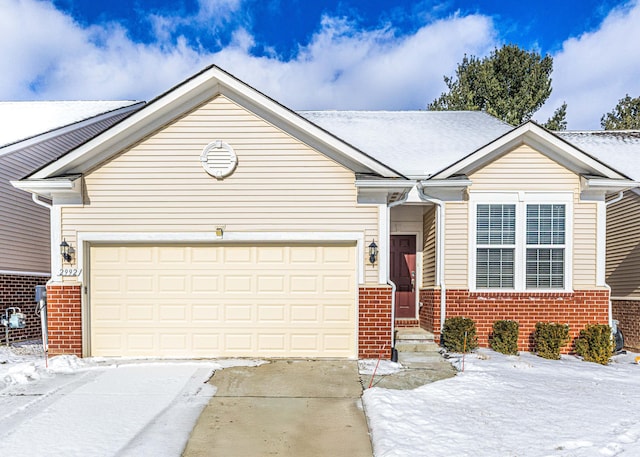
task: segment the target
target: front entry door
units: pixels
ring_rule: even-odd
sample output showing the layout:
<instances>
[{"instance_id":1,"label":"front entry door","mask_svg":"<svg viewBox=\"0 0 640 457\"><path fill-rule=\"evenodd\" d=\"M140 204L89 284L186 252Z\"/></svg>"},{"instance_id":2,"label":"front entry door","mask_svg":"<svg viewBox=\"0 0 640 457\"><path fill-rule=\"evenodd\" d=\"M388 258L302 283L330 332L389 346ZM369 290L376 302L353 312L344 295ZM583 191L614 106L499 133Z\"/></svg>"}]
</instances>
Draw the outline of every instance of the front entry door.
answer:
<instances>
[{"instance_id":1,"label":"front entry door","mask_svg":"<svg viewBox=\"0 0 640 457\"><path fill-rule=\"evenodd\" d=\"M390 263L390 278L392 282L396 284L395 303L395 318L416 318L416 310L415 306L416 300L416 237L413 235L391 235Z\"/></svg>"}]
</instances>

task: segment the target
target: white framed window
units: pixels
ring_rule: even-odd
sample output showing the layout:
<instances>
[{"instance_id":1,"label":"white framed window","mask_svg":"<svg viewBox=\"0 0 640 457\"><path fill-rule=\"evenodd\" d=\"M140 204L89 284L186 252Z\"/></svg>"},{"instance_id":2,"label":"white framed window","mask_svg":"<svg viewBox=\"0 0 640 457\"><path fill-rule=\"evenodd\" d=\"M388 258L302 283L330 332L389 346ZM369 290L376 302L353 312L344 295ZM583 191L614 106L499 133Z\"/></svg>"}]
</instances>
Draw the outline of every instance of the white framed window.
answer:
<instances>
[{"instance_id":1,"label":"white framed window","mask_svg":"<svg viewBox=\"0 0 640 457\"><path fill-rule=\"evenodd\" d=\"M571 287L571 255L570 251L572 202L572 193L552 193L506 192L502 193L475 193L470 196L470 289L478 291L569 291Z\"/></svg>"}]
</instances>

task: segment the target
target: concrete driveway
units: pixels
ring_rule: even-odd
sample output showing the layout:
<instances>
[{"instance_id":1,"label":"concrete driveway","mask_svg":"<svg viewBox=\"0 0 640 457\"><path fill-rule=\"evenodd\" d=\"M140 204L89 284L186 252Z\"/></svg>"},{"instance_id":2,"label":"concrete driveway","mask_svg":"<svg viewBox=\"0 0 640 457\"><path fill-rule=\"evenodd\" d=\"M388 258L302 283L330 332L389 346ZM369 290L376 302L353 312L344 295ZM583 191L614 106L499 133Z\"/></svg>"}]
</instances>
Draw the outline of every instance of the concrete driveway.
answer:
<instances>
[{"instance_id":1,"label":"concrete driveway","mask_svg":"<svg viewBox=\"0 0 640 457\"><path fill-rule=\"evenodd\" d=\"M186 457L223 456L327 456L372 457L372 450L367 423L361 404L362 386L359 380L357 361L347 361L275 360L258 367L233 367L216 372L209 382L218 388L217 392L199 418L183 454Z\"/></svg>"}]
</instances>

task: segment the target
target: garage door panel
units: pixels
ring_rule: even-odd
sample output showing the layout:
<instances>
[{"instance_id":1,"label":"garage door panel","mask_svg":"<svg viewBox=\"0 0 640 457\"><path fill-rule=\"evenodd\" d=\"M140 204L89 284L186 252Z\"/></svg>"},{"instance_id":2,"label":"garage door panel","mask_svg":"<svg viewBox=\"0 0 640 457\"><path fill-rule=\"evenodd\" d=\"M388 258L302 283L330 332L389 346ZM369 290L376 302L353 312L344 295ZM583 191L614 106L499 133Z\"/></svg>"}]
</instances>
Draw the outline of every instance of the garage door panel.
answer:
<instances>
[{"instance_id":1,"label":"garage door panel","mask_svg":"<svg viewBox=\"0 0 640 457\"><path fill-rule=\"evenodd\" d=\"M356 295L355 246L266 245L262 246L93 246L90 251L90 299L91 355L115 356L213 357L220 356L277 357L354 357L356 353Z\"/></svg>"}]
</instances>

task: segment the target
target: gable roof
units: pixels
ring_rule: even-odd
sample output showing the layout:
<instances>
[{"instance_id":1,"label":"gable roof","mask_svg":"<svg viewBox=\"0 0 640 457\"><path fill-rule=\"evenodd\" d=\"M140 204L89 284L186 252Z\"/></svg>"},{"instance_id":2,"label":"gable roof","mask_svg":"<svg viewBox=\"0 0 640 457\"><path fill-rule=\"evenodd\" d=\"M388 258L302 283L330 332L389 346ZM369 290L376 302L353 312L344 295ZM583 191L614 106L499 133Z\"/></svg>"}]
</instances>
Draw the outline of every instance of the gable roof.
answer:
<instances>
[{"instance_id":1,"label":"gable roof","mask_svg":"<svg viewBox=\"0 0 640 457\"><path fill-rule=\"evenodd\" d=\"M640 181L640 130L608 130L606 131L571 131L553 132L558 136L574 145L587 153L601 161L611 165L636 181Z\"/></svg>"},{"instance_id":2,"label":"gable roof","mask_svg":"<svg viewBox=\"0 0 640 457\"><path fill-rule=\"evenodd\" d=\"M58 176L82 174L204 103L219 94L225 96L296 138L357 173L371 174L392 178L405 178L402 174L340 139L333 134L312 123L250 86L216 66L212 65L151 101L143 108L121 122L29 176L28 179L39 180Z\"/></svg>"},{"instance_id":3,"label":"gable roof","mask_svg":"<svg viewBox=\"0 0 640 457\"><path fill-rule=\"evenodd\" d=\"M407 177L425 178L444 168L513 129L513 127L492 116L480 111L300 111L301 115L383 162L390 164Z\"/></svg>"},{"instance_id":4,"label":"gable roof","mask_svg":"<svg viewBox=\"0 0 640 457\"><path fill-rule=\"evenodd\" d=\"M501 136L436 173L430 178L435 180L470 174L519 145L526 144L537 150L577 174L584 176L596 176L609 179L630 181L630 177L613 168L560 137L545 129L532 121L529 121Z\"/></svg>"}]
</instances>

